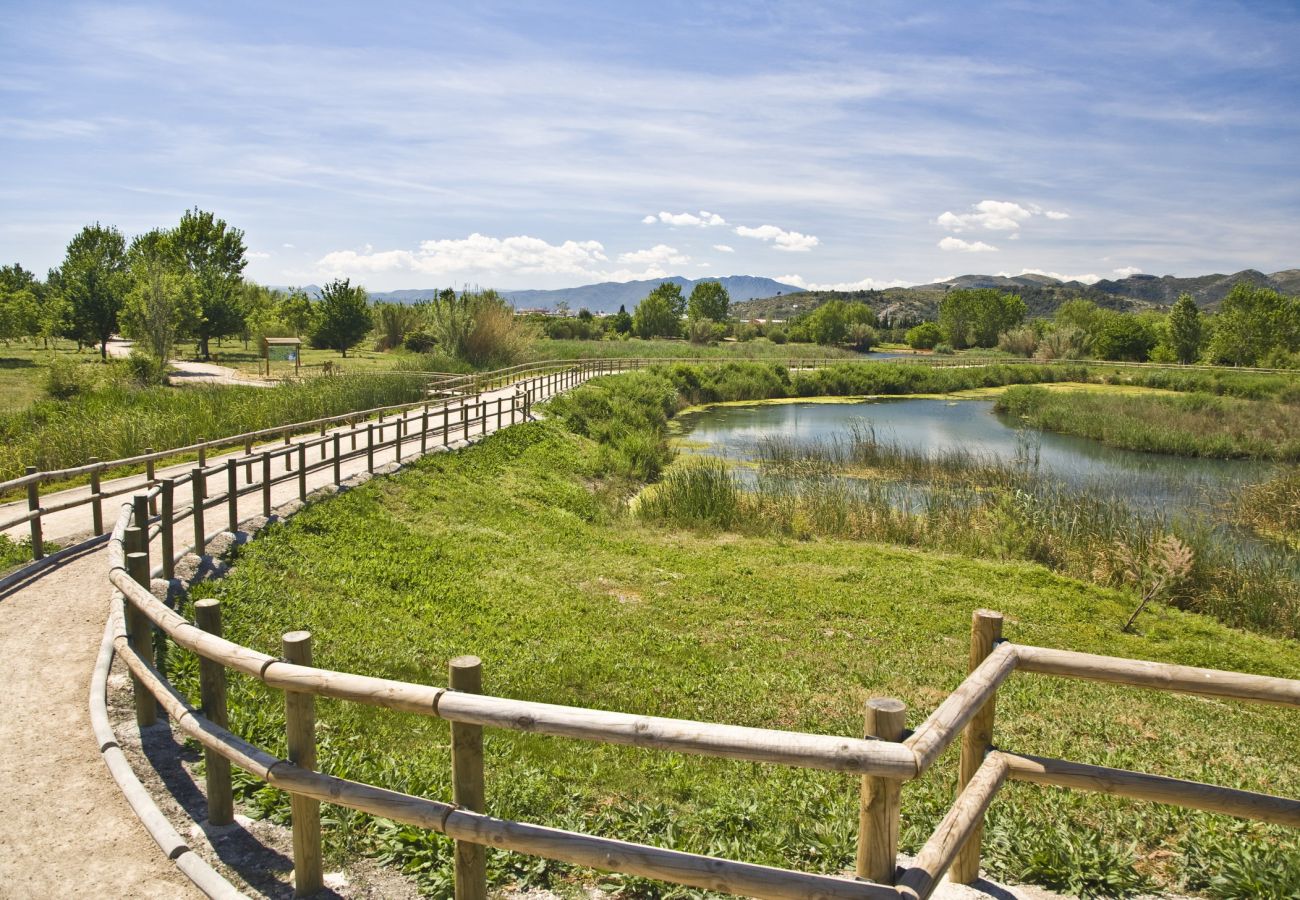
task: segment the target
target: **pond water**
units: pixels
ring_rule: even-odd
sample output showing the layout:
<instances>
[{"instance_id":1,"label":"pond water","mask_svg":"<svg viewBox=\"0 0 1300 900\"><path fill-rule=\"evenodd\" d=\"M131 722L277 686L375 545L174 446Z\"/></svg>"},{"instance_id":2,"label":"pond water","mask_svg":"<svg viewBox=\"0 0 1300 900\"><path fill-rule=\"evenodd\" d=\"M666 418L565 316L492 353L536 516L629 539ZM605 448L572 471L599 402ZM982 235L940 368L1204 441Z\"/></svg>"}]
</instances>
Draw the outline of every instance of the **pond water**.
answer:
<instances>
[{"instance_id":1,"label":"pond water","mask_svg":"<svg viewBox=\"0 0 1300 900\"><path fill-rule=\"evenodd\" d=\"M992 401L903 398L837 403L774 403L716 407L680 417L679 425L688 450L738 461L755 460L761 439L782 438L797 442L826 442L856 426L872 428L878 441L931 454L957 450L1010 462L1027 457L1036 460L1038 473L1074 487L1091 489L1122 497L1135 507L1168 514L1216 518L1212 515L1246 485L1266 479L1273 470L1272 464L1254 461L1198 459L1117 449L1089 439L1019 428L1017 421L994 413Z\"/></svg>"}]
</instances>

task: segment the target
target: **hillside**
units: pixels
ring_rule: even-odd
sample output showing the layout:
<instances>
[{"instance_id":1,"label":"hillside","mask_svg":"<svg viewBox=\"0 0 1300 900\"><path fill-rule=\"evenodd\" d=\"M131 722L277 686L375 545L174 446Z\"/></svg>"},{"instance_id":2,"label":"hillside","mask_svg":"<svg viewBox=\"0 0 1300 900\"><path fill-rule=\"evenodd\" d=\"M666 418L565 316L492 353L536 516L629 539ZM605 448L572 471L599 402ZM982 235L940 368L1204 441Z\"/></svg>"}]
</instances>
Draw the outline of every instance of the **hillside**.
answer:
<instances>
[{"instance_id":1,"label":"hillside","mask_svg":"<svg viewBox=\"0 0 1300 900\"><path fill-rule=\"evenodd\" d=\"M1043 275L1002 276L998 275L964 275L943 282L877 291L795 291L735 304L733 311L742 318L787 319L834 299L865 302L883 318L902 324L936 317L939 303L947 290L989 288L1017 292L1025 300L1031 315L1048 316L1064 302L1074 299L1088 299L1105 308L1128 311L1170 306L1182 292L1188 292L1202 308L1214 310L1236 284L1244 282L1290 294L1300 293L1300 269L1281 270L1270 275L1248 269L1230 275L1216 274L1188 277L1139 275L1087 285L1077 281L1063 281Z\"/></svg>"}]
</instances>

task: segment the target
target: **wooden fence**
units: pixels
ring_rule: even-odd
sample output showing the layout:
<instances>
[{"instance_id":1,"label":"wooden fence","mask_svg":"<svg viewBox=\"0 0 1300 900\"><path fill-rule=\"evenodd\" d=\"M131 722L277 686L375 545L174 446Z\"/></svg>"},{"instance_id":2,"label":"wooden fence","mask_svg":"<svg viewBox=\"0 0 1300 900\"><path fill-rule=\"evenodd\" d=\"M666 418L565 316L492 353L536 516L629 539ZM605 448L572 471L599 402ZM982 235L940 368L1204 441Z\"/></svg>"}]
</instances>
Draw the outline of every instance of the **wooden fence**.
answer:
<instances>
[{"instance_id":1,"label":"wooden fence","mask_svg":"<svg viewBox=\"0 0 1300 900\"><path fill-rule=\"evenodd\" d=\"M555 705L482 694L481 666L473 656L451 660L447 688L314 668L310 633L289 632L276 656L223 639L218 601L202 601L192 623L152 596L150 542L161 538L160 574L170 576L177 558L175 528L186 515L193 519L193 545L200 554L206 542L202 510L226 503L231 531L239 526L238 496L262 491L262 512L270 512L270 486L295 477L304 500L308 472L331 468L337 484L341 462L385 447L422 453L457 429L465 436L495 420L503 426L527 416L533 396L544 396L603 370L598 362L534 376L510 396L465 398L458 408L408 410L391 422L371 423L191 471L194 499L186 510L174 506L176 478L155 483L123 505L108 542L109 579L114 590L110 622L114 647L132 673L137 723L154 724L160 706L175 727L204 746L210 820L215 825L231 821L231 764L292 795L296 892L309 895L322 885L319 803L326 801L448 835L455 840L456 896L485 898L484 848L488 846L725 893L764 898L926 898L950 868L954 881L970 882L978 875L983 815L1007 779L1141 799L1300 827L1300 801L1186 780L1019 754L994 746L995 703L999 686L1017 671L1300 708L1300 681L1024 646L1002 640L1001 614L980 610L973 617L968 677L911 734L904 730L906 706L894 698L877 698L866 703L864 737L809 734ZM684 753L839 772L862 779L856 878L792 871L495 818L484 809L483 727ZM452 801L422 798L316 771L314 701L321 696L448 720L452 724ZM920 776L960 737L960 793L913 863L901 871L897 865L901 785ZM288 758L277 758L227 730L225 680L230 668L285 693ZM156 629L199 658L201 707L194 708L160 674L153 654ZM207 480L226 474L226 492L209 497ZM287 472L273 474L282 459Z\"/></svg>"}]
</instances>

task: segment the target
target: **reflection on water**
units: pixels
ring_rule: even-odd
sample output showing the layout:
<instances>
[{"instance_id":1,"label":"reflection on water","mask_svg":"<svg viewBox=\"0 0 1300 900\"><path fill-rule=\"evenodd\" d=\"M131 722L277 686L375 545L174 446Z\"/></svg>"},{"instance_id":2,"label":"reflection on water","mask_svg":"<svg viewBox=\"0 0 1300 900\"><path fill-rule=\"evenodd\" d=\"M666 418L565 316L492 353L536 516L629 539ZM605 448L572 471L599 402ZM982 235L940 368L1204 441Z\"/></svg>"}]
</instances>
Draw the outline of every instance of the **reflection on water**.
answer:
<instances>
[{"instance_id":1,"label":"reflection on water","mask_svg":"<svg viewBox=\"0 0 1300 900\"><path fill-rule=\"evenodd\" d=\"M1077 488L1086 488L1121 497L1137 508L1165 515L1210 518L1245 485L1267 479L1274 466L1257 461L1200 459L1130 451L1106 446L1090 439L1018 429L1016 421L994 414L991 401L917 399L876 400L848 403L797 403L718 407L682 417L681 424L690 450L735 460L755 461L760 440L780 437L800 443L831 441L855 423L873 430L878 441L931 455L956 451L1009 463L1028 457L1036 460L1039 474Z\"/></svg>"}]
</instances>

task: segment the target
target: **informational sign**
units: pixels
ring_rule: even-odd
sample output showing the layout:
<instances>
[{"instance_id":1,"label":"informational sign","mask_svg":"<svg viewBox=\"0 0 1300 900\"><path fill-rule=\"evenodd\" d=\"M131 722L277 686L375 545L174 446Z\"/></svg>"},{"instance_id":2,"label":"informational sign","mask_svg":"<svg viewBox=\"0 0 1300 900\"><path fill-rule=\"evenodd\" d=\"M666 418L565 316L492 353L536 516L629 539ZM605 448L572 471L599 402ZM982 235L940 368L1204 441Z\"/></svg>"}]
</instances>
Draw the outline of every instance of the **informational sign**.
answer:
<instances>
[{"instance_id":1,"label":"informational sign","mask_svg":"<svg viewBox=\"0 0 1300 900\"><path fill-rule=\"evenodd\" d=\"M268 347L268 358L272 361L296 362L298 350L297 347L285 345L272 345Z\"/></svg>"}]
</instances>

